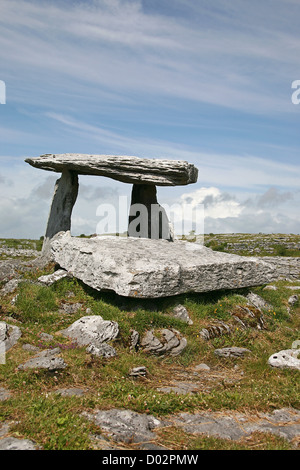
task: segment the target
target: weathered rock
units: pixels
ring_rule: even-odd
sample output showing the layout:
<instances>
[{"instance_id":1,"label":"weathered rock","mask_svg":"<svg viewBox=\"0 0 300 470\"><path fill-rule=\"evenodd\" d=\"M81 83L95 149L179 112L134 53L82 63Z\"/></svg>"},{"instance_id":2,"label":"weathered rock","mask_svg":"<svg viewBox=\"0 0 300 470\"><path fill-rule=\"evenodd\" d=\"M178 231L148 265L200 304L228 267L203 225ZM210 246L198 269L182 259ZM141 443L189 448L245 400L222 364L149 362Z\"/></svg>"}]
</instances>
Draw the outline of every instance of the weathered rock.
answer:
<instances>
[{"instance_id":1,"label":"weathered rock","mask_svg":"<svg viewBox=\"0 0 300 470\"><path fill-rule=\"evenodd\" d=\"M198 371L202 371L202 370L206 371L210 371L211 370L209 366L207 364L203 363L196 365L193 369L198 372Z\"/></svg>"},{"instance_id":2,"label":"weathered rock","mask_svg":"<svg viewBox=\"0 0 300 470\"><path fill-rule=\"evenodd\" d=\"M152 430L157 427L161 426L164 423L150 415L138 413L130 410L118 409L113 409L106 411L98 411L94 413L82 413L85 417L92 421L104 431L105 431L116 441L120 441L126 443L132 443L130 442L138 443L150 440L152 440L155 436Z\"/></svg>"},{"instance_id":3,"label":"weathered rock","mask_svg":"<svg viewBox=\"0 0 300 470\"><path fill-rule=\"evenodd\" d=\"M187 345L186 339L182 337L180 333L176 330L172 329L161 329L155 335L154 330L151 330L146 333L141 340L141 346L145 352L148 352L157 355L163 355L167 354L172 356L176 356L180 354ZM160 339L156 336L158 333Z\"/></svg>"},{"instance_id":4,"label":"weathered rock","mask_svg":"<svg viewBox=\"0 0 300 470\"><path fill-rule=\"evenodd\" d=\"M12 280L8 281L0 291L1 296L2 295L6 295L11 293L15 291L18 286L21 281L22 283L22 279L10 279Z\"/></svg>"},{"instance_id":5,"label":"weathered rock","mask_svg":"<svg viewBox=\"0 0 300 470\"><path fill-rule=\"evenodd\" d=\"M27 351L35 352L40 351L40 348L36 346L29 344L25 344L22 346L22 350L23 349Z\"/></svg>"},{"instance_id":6,"label":"weathered rock","mask_svg":"<svg viewBox=\"0 0 300 470\"><path fill-rule=\"evenodd\" d=\"M132 368L129 372L129 376L134 377L145 377L147 374L147 370L145 366L140 366L138 367Z\"/></svg>"},{"instance_id":7,"label":"weathered rock","mask_svg":"<svg viewBox=\"0 0 300 470\"><path fill-rule=\"evenodd\" d=\"M61 356L60 358L59 355L60 351L59 347L54 349L50 349L44 350L41 353L25 362L26 363L18 365L18 370L35 369L46 369L50 371L53 371L61 369L66 369L67 365Z\"/></svg>"},{"instance_id":8,"label":"weathered rock","mask_svg":"<svg viewBox=\"0 0 300 470\"><path fill-rule=\"evenodd\" d=\"M39 334L39 338L41 341L45 341L48 342L53 340L54 339L53 335L46 333L43 332Z\"/></svg>"},{"instance_id":9,"label":"weathered rock","mask_svg":"<svg viewBox=\"0 0 300 470\"><path fill-rule=\"evenodd\" d=\"M49 275L40 276L38 279L39 282L47 286L50 286L59 280L64 278L66 277L70 277L70 274L66 271L62 269L60 269Z\"/></svg>"},{"instance_id":10,"label":"weathered rock","mask_svg":"<svg viewBox=\"0 0 300 470\"><path fill-rule=\"evenodd\" d=\"M86 352L89 353L94 356L98 357L102 357L106 358L115 357L117 354L116 350L110 345L104 342L105 343L99 344L101 345L96 346L93 344L90 345L86 348Z\"/></svg>"},{"instance_id":11,"label":"weathered rock","mask_svg":"<svg viewBox=\"0 0 300 470\"><path fill-rule=\"evenodd\" d=\"M288 301L289 305L293 306L297 303L299 299L298 295L293 295L289 297Z\"/></svg>"},{"instance_id":12,"label":"weathered rock","mask_svg":"<svg viewBox=\"0 0 300 470\"><path fill-rule=\"evenodd\" d=\"M32 441L27 439L20 439L12 437L8 437L0 439L0 450L7 450L11 451L16 450L24 450L28 451L37 450L39 449L37 445Z\"/></svg>"},{"instance_id":13,"label":"weathered rock","mask_svg":"<svg viewBox=\"0 0 300 470\"><path fill-rule=\"evenodd\" d=\"M140 336L138 332L135 330L131 330L130 343L130 350L133 351L137 351L139 347L140 340Z\"/></svg>"},{"instance_id":14,"label":"weathered rock","mask_svg":"<svg viewBox=\"0 0 300 470\"><path fill-rule=\"evenodd\" d=\"M70 326L66 329L60 331L60 335L61 334L77 342L78 346L87 346L92 344L97 347L100 347L104 342L109 341L114 339L118 336L119 330L117 322L104 320L100 315L92 315L90 316L85 316L76 321Z\"/></svg>"},{"instance_id":15,"label":"weathered rock","mask_svg":"<svg viewBox=\"0 0 300 470\"><path fill-rule=\"evenodd\" d=\"M288 257L282 256L284 257L274 256L270 256L266 257L261 257L261 259L265 261L269 264L271 264L275 267L277 274L277 279L298 280L300 276L300 257Z\"/></svg>"},{"instance_id":16,"label":"weathered rock","mask_svg":"<svg viewBox=\"0 0 300 470\"><path fill-rule=\"evenodd\" d=\"M246 306L237 305L231 312L232 317L237 321L242 328L246 328L250 327L260 329L258 330L266 329L264 318L262 311L258 308L250 305Z\"/></svg>"},{"instance_id":17,"label":"weathered rock","mask_svg":"<svg viewBox=\"0 0 300 470\"><path fill-rule=\"evenodd\" d=\"M188 413L182 413L172 417L172 421L175 425L180 426L188 433L199 434L233 440L237 440L250 435L255 432L270 433L284 438L290 441L299 436L300 428L299 421L300 415L300 411L295 409L282 409L280 410L275 410L271 413L256 413L255 416L234 411L226 412L208 412L206 411L192 414Z\"/></svg>"},{"instance_id":18,"label":"weathered rock","mask_svg":"<svg viewBox=\"0 0 300 470\"><path fill-rule=\"evenodd\" d=\"M228 358L235 357L243 357L247 354L252 352L251 351L245 348L239 347L227 347L223 348L217 349L214 351L214 354L220 357L226 357L224 358L230 357Z\"/></svg>"},{"instance_id":19,"label":"weathered rock","mask_svg":"<svg viewBox=\"0 0 300 470\"><path fill-rule=\"evenodd\" d=\"M221 321L217 321L213 324L211 324L201 330L199 334L202 339L207 340L207 341L220 336L227 335L231 333L231 329L230 326Z\"/></svg>"},{"instance_id":20,"label":"weathered rock","mask_svg":"<svg viewBox=\"0 0 300 470\"><path fill-rule=\"evenodd\" d=\"M12 348L17 342L20 337L21 337L22 333L20 328L16 326L10 325L5 322L0 321L0 348L1 352L6 352Z\"/></svg>"},{"instance_id":21,"label":"weathered rock","mask_svg":"<svg viewBox=\"0 0 300 470\"><path fill-rule=\"evenodd\" d=\"M10 398L11 397L11 393L6 389L4 387L0 387L0 401L3 401Z\"/></svg>"},{"instance_id":22,"label":"weathered rock","mask_svg":"<svg viewBox=\"0 0 300 470\"><path fill-rule=\"evenodd\" d=\"M198 244L176 240L172 244L165 240L156 240L127 237L98 237L87 239L73 237L68 233L58 234L52 241L52 253L56 262L62 267L91 287L98 290L111 290L122 296L148 298L172 296L188 292L202 292L223 289L232 289L263 284L270 281L275 274L273 268L255 258L243 257L214 251Z\"/></svg>"},{"instance_id":23,"label":"weathered rock","mask_svg":"<svg viewBox=\"0 0 300 470\"><path fill-rule=\"evenodd\" d=\"M193 323L193 322L189 316L187 309L182 305L180 304L176 306L175 306L173 310L172 311L172 316L173 316L190 325L194 324Z\"/></svg>"},{"instance_id":24,"label":"weathered rock","mask_svg":"<svg viewBox=\"0 0 300 470\"><path fill-rule=\"evenodd\" d=\"M280 368L286 368L300 370L300 359L297 358L300 354L300 349L289 349L287 350L283 350L270 356L268 360L268 364L273 367Z\"/></svg>"},{"instance_id":25,"label":"weathered rock","mask_svg":"<svg viewBox=\"0 0 300 470\"><path fill-rule=\"evenodd\" d=\"M109 177L126 183L151 184L165 186L185 185L197 182L198 172L194 165L185 161L158 159L149 159L132 156L97 155L75 154L47 154L34 158L27 158L25 161L34 167L57 172L72 171L84 175L96 175Z\"/></svg>"},{"instance_id":26,"label":"weathered rock","mask_svg":"<svg viewBox=\"0 0 300 470\"><path fill-rule=\"evenodd\" d=\"M174 381L172 385L160 387L157 390L164 393L172 393L172 392L178 395L184 395L192 393L197 393L195 392L199 391L199 387L194 383L190 382L186 382Z\"/></svg>"},{"instance_id":27,"label":"weathered rock","mask_svg":"<svg viewBox=\"0 0 300 470\"><path fill-rule=\"evenodd\" d=\"M70 315L78 312L78 310L80 310L83 305L82 303L61 303L59 311L61 313L69 314ZM89 315L91 313L91 309L85 309L88 310L85 312Z\"/></svg>"},{"instance_id":28,"label":"weathered rock","mask_svg":"<svg viewBox=\"0 0 300 470\"><path fill-rule=\"evenodd\" d=\"M250 292L246 297L249 302L255 307L259 309L269 309L273 307L260 296L257 294Z\"/></svg>"}]
</instances>

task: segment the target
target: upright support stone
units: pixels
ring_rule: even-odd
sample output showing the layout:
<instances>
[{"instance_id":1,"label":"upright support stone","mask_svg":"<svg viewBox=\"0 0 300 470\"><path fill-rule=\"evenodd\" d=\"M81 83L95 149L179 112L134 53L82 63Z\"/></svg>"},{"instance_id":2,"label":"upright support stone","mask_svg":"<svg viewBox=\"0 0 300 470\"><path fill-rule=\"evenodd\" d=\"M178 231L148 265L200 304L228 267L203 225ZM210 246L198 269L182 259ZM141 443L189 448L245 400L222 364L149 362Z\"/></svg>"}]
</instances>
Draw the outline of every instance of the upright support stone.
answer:
<instances>
[{"instance_id":1,"label":"upright support stone","mask_svg":"<svg viewBox=\"0 0 300 470\"><path fill-rule=\"evenodd\" d=\"M62 173L61 177L56 181L54 193L49 216L42 251L43 256L49 259L51 255L50 248L50 240L59 232L64 231L69 231L71 227L71 216L73 208L77 198L79 185L78 180L78 175L76 172L65 169Z\"/></svg>"},{"instance_id":2,"label":"upright support stone","mask_svg":"<svg viewBox=\"0 0 300 470\"><path fill-rule=\"evenodd\" d=\"M173 241L170 229L170 224L165 209L158 203L156 186L151 184L133 184L131 199L131 204L129 214L128 236L140 238L165 239L171 241Z\"/></svg>"}]
</instances>

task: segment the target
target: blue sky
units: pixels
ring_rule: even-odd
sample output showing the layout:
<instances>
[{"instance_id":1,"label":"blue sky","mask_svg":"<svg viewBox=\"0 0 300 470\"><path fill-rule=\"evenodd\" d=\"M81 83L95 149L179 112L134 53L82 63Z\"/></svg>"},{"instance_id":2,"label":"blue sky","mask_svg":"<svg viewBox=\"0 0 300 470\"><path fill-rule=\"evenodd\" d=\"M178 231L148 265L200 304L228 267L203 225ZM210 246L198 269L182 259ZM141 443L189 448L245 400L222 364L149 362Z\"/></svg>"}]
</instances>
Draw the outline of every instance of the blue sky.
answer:
<instances>
[{"instance_id":1,"label":"blue sky","mask_svg":"<svg viewBox=\"0 0 300 470\"><path fill-rule=\"evenodd\" d=\"M300 79L300 37L299 28L300 6L299 0L135 0L53 1L0 0L0 79L6 83L6 104L0 104L0 237L38 237L44 234L54 185L58 175L33 168L24 162L25 157L51 153L78 153L132 155L143 157L188 160L199 168L198 183L188 186L158 189L159 202L170 204L188 200L198 204L204 204L205 232L223 233L228 232L300 233L299 200L300 105L292 104L292 82ZM84 177L80 179L80 193L72 216L72 233L95 233L98 220L96 212L100 203L116 203L118 195L130 195L130 186L106 178Z\"/></svg>"}]
</instances>

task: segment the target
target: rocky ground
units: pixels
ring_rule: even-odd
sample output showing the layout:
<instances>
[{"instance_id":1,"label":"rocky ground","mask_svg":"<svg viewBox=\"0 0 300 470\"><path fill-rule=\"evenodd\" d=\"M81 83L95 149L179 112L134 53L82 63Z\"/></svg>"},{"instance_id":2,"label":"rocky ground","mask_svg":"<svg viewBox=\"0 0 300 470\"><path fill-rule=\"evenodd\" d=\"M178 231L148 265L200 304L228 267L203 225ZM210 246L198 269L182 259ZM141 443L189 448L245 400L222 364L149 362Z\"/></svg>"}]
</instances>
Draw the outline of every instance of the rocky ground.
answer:
<instances>
[{"instance_id":1,"label":"rocky ground","mask_svg":"<svg viewBox=\"0 0 300 470\"><path fill-rule=\"evenodd\" d=\"M298 449L300 432L299 391L299 309L300 271L284 271L282 280L257 289L217 293L210 297L203 295L183 296L166 302L130 300L116 296L95 295L63 271L55 271L54 266L44 267L37 257L39 253L31 243L21 242L15 247L7 246L3 240L0 264L0 344L5 345L0 353L0 449L62 449L149 450L246 449ZM261 243L261 238L250 236L237 241L237 235L227 236L232 242L224 242L225 236L210 235L205 242L227 243L226 248L235 250ZM288 243L286 250L298 250L296 237L269 236L270 244L277 240ZM266 256L267 238L264 234L262 255Z\"/></svg>"}]
</instances>

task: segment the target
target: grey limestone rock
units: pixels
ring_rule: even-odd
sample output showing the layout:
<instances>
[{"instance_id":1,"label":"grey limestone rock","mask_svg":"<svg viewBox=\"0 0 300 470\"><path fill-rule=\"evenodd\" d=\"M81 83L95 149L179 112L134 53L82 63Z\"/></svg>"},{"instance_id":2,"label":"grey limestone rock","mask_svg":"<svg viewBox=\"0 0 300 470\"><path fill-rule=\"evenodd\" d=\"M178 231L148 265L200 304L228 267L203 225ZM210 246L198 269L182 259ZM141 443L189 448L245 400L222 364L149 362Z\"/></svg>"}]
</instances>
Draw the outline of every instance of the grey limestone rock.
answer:
<instances>
[{"instance_id":1,"label":"grey limestone rock","mask_svg":"<svg viewBox=\"0 0 300 470\"><path fill-rule=\"evenodd\" d=\"M214 351L215 355L216 355L220 357L230 357L228 358L235 357L243 357L247 354L251 353L251 351L245 348L239 347L226 347L224 348L217 349Z\"/></svg>"},{"instance_id":2,"label":"grey limestone rock","mask_svg":"<svg viewBox=\"0 0 300 470\"><path fill-rule=\"evenodd\" d=\"M27 351L35 352L40 351L40 348L38 347L27 343L22 346L22 350L23 349Z\"/></svg>"},{"instance_id":3,"label":"grey limestone rock","mask_svg":"<svg viewBox=\"0 0 300 470\"><path fill-rule=\"evenodd\" d=\"M201 364L196 365L193 369L198 372L199 371L210 371L211 369L208 365L204 363L199 363Z\"/></svg>"},{"instance_id":4,"label":"grey limestone rock","mask_svg":"<svg viewBox=\"0 0 300 470\"><path fill-rule=\"evenodd\" d=\"M78 174L87 175L96 175L109 177L126 183L151 184L164 186L185 185L197 182L198 171L193 164L184 161L160 159L149 159L132 156L100 155L73 154L46 154L39 157L31 158L27 158L25 161L34 167L57 172L72 171Z\"/></svg>"},{"instance_id":5,"label":"grey limestone rock","mask_svg":"<svg viewBox=\"0 0 300 470\"><path fill-rule=\"evenodd\" d=\"M179 304L180 305L175 306L173 310L172 311L172 316L179 319L188 324L192 326L193 322L190 317L187 310L183 305Z\"/></svg>"},{"instance_id":6,"label":"grey limestone rock","mask_svg":"<svg viewBox=\"0 0 300 470\"><path fill-rule=\"evenodd\" d=\"M270 281L276 274L273 267L257 259L217 252L198 244L185 241L176 240L172 243L166 240L155 240L143 238L125 237L111 237L107 236L84 239L71 237L70 232L56 235L52 240L52 254L55 261L62 267L94 289L114 291L120 295L128 297L154 298L171 296L189 292L204 292L222 289L233 289L264 284Z\"/></svg>"},{"instance_id":7,"label":"grey limestone rock","mask_svg":"<svg viewBox=\"0 0 300 470\"><path fill-rule=\"evenodd\" d=\"M221 321L217 321L214 323L212 323L205 328L203 328L200 332L200 337L207 341L219 336L227 335L231 333L231 329L230 326Z\"/></svg>"},{"instance_id":8,"label":"grey limestone rock","mask_svg":"<svg viewBox=\"0 0 300 470\"><path fill-rule=\"evenodd\" d=\"M147 331L141 340L141 346L145 352L157 355L163 355L167 354L172 356L176 356L180 354L186 346L187 342L177 330L171 329L162 329L155 333L154 330Z\"/></svg>"},{"instance_id":9,"label":"grey limestone rock","mask_svg":"<svg viewBox=\"0 0 300 470\"><path fill-rule=\"evenodd\" d=\"M201 412L193 414L187 413L182 413L172 418L172 421L177 425L182 427L187 433L200 434L233 440L237 440L250 435L255 432L262 432L274 434L284 438L290 441L299 436L300 428L299 422L300 414L299 410L293 409L276 410L272 413L258 413L254 416L233 411L225 413L223 412Z\"/></svg>"},{"instance_id":10,"label":"grey limestone rock","mask_svg":"<svg viewBox=\"0 0 300 470\"><path fill-rule=\"evenodd\" d=\"M299 299L298 295L293 295L289 297L288 301L289 305L293 306L297 303Z\"/></svg>"},{"instance_id":11,"label":"grey limestone rock","mask_svg":"<svg viewBox=\"0 0 300 470\"><path fill-rule=\"evenodd\" d=\"M41 332L43 333L40 333L39 337L41 341L47 341L45 342L52 341L54 339L53 335L47 333Z\"/></svg>"},{"instance_id":12,"label":"grey limestone rock","mask_svg":"<svg viewBox=\"0 0 300 470\"><path fill-rule=\"evenodd\" d=\"M64 369L68 366L63 359L63 358L59 356L60 351L59 347L54 349L50 349L44 350L36 356L30 359L26 363L18 365L18 370L35 369L46 369L50 371L54 371L60 369Z\"/></svg>"},{"instance_id":13,"label":"grey limestone rock","mask_svg":"<svg viewBox=\"0 0 300 470\"><path fill-rule=\"evenodd\" d=\"M134 377L145 377L147 374L147 370L145 366L137 366L139 367L132 368L129 372L129 376Z\"/></svg>"},{"instance_id":14,"label":"grey limestone rock","mask_svg":"<svg viewBox=\"0 0 300 470\"><path fill-rule=\"evenodd\" d=\"M70 276L68 272L62 269L59 269L52 274L40 276L38 279L39 282L47 286L50 286L59 280L64 278Z\"/></svg>"},{"instance_id":15,"label":"grey limestone rock","mask_svg":"<svg viewBox=\"0 0 300 470\"><path fill-rule=\"evenodd\" d=\"M16 326L14 326L2 321L0 321L0 351L2 352L6 352L12 348L17 342L20 337L21 337L22 333L20 328Z\"/></svg>"},{"instance_id":16,"label":"grey limestone rock","mask_svg":"<svg viewBox=\"0 0 300 470\"><path fill-rule=\"evenodd\" d=\"M61 303L59 311L61 313L69 314L70 315L78 312L78 310L80 310L83 305L82 303ZM87 315L91 313L91 309L87 307L86 311Z\"/></svg>"},{"instance_id":17,"label":"grey limestone rock","mask_svg":"<svg viewBox=\"0 0 300 470\"><path fill-rule=\"evenodd\" d=\"M89 345L86 349L86 352L90 353L92 355L98 357L102 357L106 358L115 357L117 354L116 350L110 345L106 343L99 344L101 345L96 346L93 344Z\"/></svg>"},{"instance_id":18,"label":"grey limestone rock","mask_svg":"<svg viewBox=\"0 0 300 470\"><path fill-rule=\"evenodd\" d=\"M20 439L12 437L8 437L0 439L0 450L7 450L11 451L16 450L25 450L27 451L38 450L38 447L34 442L27 439Z\"/></svg>"},{"instance_id":19,"label":"grey limestone rock","mask_svg":"<svg viewBox=\"0 0 300 470\"><path fill-rule=\"evenodd\" d=\"M6 295L11 293L15 291L18 286L21 281L22 283L22 279L10 279L12 280L8 281L0 291L1 295Z\"/></svg>"},{"instance_id":20,"label":"grey limestone rock","mask_svg":"<svg viewBox=\"0 0 300 470\"><path fill-rule=\"evenodd\" d=\"M84 413L83 415L92 421L104 431L105 431L116 441L120 441L126 443L132 442L137 443L152 440L155 436L152 430L162 425L162 421L159 420L150 415L138 413L130 410L122 409L112 409L107 411L97 411L94 413Z\"/></svg>"},{"instance_id":21,"label":"grey limestone rock","mask_svg":"<svg viewBox=\"0 0 300 470\"><path fill-rule=\"evenodd\" d=\"M117 322L104 320L100 315L91 315L89 316L85 316L76 321L66 329L60 331L61 334L77 342L78 346L87 346L92 344L97 347L100 347L104 342L109 341L114 339L118 336L119 330Z\"/></svg>"},{"instance_id":22,"label":"grey limestone rock","mask_svg":"<svg viewBox=\"0 0 300 470\"><path fill-rule=\"evenodd\" d=\"M164 393L170 393L172 392L178 395L184 395L192 393L195 393L200 390L196 383L188 382L174 381L172 385L160 387L157 390Z\"/></svg>"},{"instance_id":23,"label":"grey limestone rock","mask_svg":"<svg viewBox=\"0 0 300 470\"><path fill-rule=\"evenodd\" d=\"M132 351L136 351L139 349L140 337L139 332L135 330L131 330L130 341L130 350Z\"/></svg>"},{"instance_id":24,"label":"grey limestone rock","mask_svg":"<svg viewBox=\"0 0 300 470\"><path fill-rule=\"evenodd\" d=\"M246 297L247 299L251 304L257 308L262 309L268 309L273 307L260 296L257 294L250 292Z\"/></svg>"},{"instance_id":25,"label":"grey limestone rock","mask_svg":"<svg viewBox=\"0 0 300 470\"><path fill-rule=\"evenodd\" d=\"M272 367L279 368L300 370L300 359L297 358L300 354L300 349L289 349L287 350L283 350L270 356L268 360L268 364Z\"/></svg>"}]
</instances>

